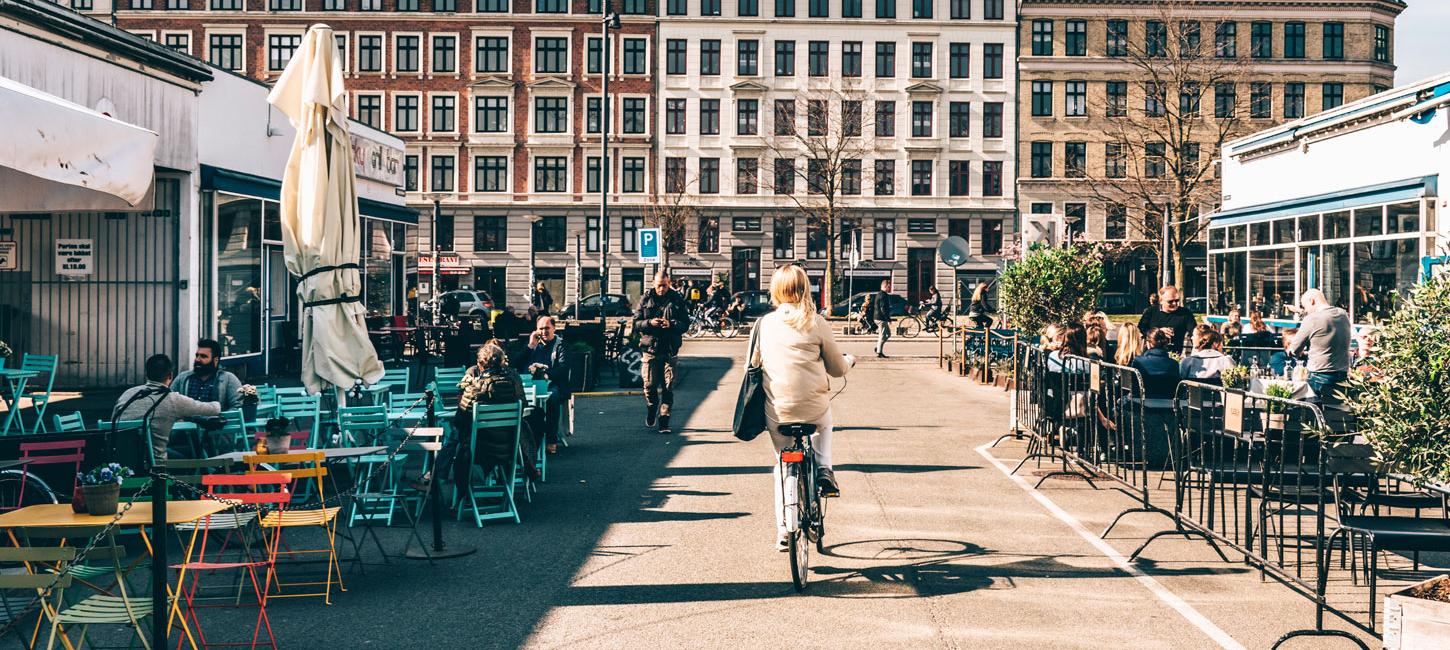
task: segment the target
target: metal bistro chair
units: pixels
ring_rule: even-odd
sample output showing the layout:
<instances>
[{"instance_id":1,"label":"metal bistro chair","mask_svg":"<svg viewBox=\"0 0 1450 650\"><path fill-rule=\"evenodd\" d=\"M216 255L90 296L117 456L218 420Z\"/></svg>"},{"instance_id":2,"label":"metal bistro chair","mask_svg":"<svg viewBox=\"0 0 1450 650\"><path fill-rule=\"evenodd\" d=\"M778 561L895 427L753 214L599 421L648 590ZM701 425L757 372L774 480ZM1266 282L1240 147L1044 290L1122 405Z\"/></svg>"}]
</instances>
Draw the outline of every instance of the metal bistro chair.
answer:
<instances>
[{"instance_id":1,"label":"metal bistro chair","mask_svg":"<svg viewBox=\"0 0 1450 650\"><path fill-rule=\"evenodd\" d=\"M298 395L282 394L279 388L277 416L285 417L295 421L302 418L309 420L308 429L308 446L315 448L323 446L320 437L321 413L321 398L317 395ZM294 421L293 430L298 430Z\"/></svg>"},{"instance_id":2,"label":"metal bistro chair","mask_svg":"<svg viewBox=\"0 0 1450 650\"><path fill-rule=\"evenodd\" d=\"M521 523L515 499L516 483L519 473L520 444L523 427L522 402L508 404L475 404L472 424L470 453L474 455L470 460L470 474L467 486L455 499L458 519L462 519L465 509L471 510L476 526L481 527L483 521L493 519L513 519L515 523ZM477 464L479 430L492 428L513 428L513 440L512 449L505 459L501 459L486 471ZM498 499L498 505L480 507L480 500Z\"/></svg>"},{"instance_id":3,"label":"metal bistro chair","mask_svg":"<svg viewBox=\"0 0 1450 650\"><path fill-rule=\"evenodd\" d=\"M458 385L467 371L467 367L455 368L449 368L439 367L434 370L434 380L436 395L446 404L456 406L457 400L461 393Z\"/></svg>"},{"instance_id":4,"label":"metal bistro chair","mask_svg":"<svg viewBox=\"0 0 1450 650\"><path fill-rule=\"evenodd\" d=\"M55 432L60 433L66 433L76 431L83 431L86 427L83 415L79 412L75 412L68 415L61 415L57 414L52 416Z\"/></svg>"},{"instance_id":5,"label":"metal bistro chair","mask_svg":"<svg viewBox=\"0 0 1450 650\"><path fill-rule=\"evenodd\" d=\"M383 406L357 406L355 407L341 407L338 411L338 445L345 447L358 446L378 440L389 427L389 410Z\"/></svg>"},{"instance_id":6,"label":"metal bistro chair","mask_svg":"<svg viewBox=\"0 0 1450 650\"><path fill-rule=\"evenodd\" d=\"M15 396L16 415L22 433L26 433L24 416L19 401L22 397L28 399L35 410L35 421L29 433L48 432L44 416L50 400L58 364L58 357L54 355L38 355L27 353L22 356L20 370L42 373L28 380L23 394ZM44 391L39 390L39 385L44 382Z\"/></svg>"},{"instance_id":7,"label":"metal bistro chair","mask_svg":"<svg viewBox=\"0 0 1450 650\"><path fill-rule=\"evenodd\" d=\"M335 542L336 522L340 507L321 507L268 512L261 517L260 524L264 530L276 528L319 527L326 538L326 548L296 549L289 546L284 550L276 550L275 557L316 554L325 554L327 567L325 581L282 582L279 577L275 561L268 571L268 582L277 586L279 593L270 597L323 597L325 604L330 605L331 586L335 582L341 591L346 591L337 557ZM328 473L322 452L267 455L245 455L242 460L249 466L248 475L282 472L290 475L294 488L299 480L315 487L319 499L325 504L324 478ZM285 593L284 588L323 585L323 592L297 593ZM280 531L275 531L279 538L278 545L282 544ZM272 469L257 469L265 464Z\"/></svg>"},{"instance_id":8,"label":"metal bistro chair","mask_svg":"<svg viewBox=\"0 0 1450 650\"><path fill-rule=\"evenodd\" d=\"M382 378L374 384L375 386L387 385L391 386L390 392L407 392L411 384L411 368L407 367L393 368L386 369Z\"/></svg>"},{"instance_id":9,"label":"metal bistro chair","mask_svg":"<svg viewBox=\"0 0 1450 650\"><path fill-rule=\"evenodd\" d=\"M72 495L78 490L78 475L81 471L81 465L85 457L84 451L87 443L83 439L63 441L20 443L19 450L21 459L30 461L26 468L33 471L36 467L44 465L71 465L69 472L73 478ZM22 473L17 504L23 504L29 471ZM0 509L9 509L1 506Z\"/></svg>"}]
</instances>

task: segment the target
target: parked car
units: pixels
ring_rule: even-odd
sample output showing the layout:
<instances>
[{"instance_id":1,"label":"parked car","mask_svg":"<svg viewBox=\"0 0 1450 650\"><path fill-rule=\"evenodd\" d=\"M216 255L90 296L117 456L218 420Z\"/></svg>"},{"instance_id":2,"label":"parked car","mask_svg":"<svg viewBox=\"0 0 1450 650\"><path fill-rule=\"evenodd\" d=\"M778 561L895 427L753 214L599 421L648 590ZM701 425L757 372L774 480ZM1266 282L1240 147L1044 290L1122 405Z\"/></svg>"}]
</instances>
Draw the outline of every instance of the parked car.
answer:
<instances>
[{"instance_id":1,"label":"parked car","mask_svg":"<svg viewBox=\"0 0 1450 650\"><path fill-rule=\"evenodd\" d=\"M574 304L567 305L559 316L564 319L588 320L599 318L602 311L605 318L627 317L633 315L633 309L627 296L622 294L609 293L605 294L591 294Z\"/></svg>"},{"instance_id":2,"label":"parked car","mask_svg":"<svg viewBox=\"0 0 1450 650\"><path fill-rule=\"evenodd\" d=\"M1103 293L1100 297L1098 305L1099 309L1104 312L1110 314L1126 314L1139 312L1136 302L1132 296L1126 293Z\"/></svg>"},{"instance_id":3,"label":"parked car","mask_svg":"<svg viewBox=\"0 0 1450 650\"><path fill-rule=\"evenodd\" d=\"M758 290L749 290L735 293L732 297L732 301L736 299L743 299L745 306L745 316L747 320L753 320L771 312L774 308L768 291Z\"/></svg>"},{"instance_id":4,"label":"parked car","mask_svg":"<svg viewBox=\"0 0 1450 650\"><path fill-rule=\"evenodd\" d=\"M433 302L438 305L444 315L486 316L494 309L494 302L487 292L475 290L455 290L444 292L435 298Z\"/></svg>"},{"instance_id":5,"label":"parked car","mask_svg":"<svg viewBox=\"0 0 1450 650\"><path fill-rule=\"evenodd\" d=\"M850 297L849 310L845 301L836 302L831 309L831 315L835 317L844 317L849 313L858 312L865 297L876 292L861 292ZM889 294L890 315L894 318L905 316L909 310L909 305L905 298L896 294Z\"/></svg>"}]
</instances>

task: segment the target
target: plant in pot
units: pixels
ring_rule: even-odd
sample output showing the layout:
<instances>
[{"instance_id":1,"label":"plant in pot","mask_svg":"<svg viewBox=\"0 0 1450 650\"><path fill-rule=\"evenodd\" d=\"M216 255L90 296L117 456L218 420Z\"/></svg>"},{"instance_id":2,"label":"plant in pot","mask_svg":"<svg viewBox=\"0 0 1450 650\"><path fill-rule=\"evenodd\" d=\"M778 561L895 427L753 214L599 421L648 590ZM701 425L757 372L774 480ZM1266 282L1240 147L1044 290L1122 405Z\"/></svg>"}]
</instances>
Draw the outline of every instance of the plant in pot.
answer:
<instances>
[{"instance_id":1,"label":"plant in pot","mask_svg":"<svg viewBox=\"0 0 1450 650\"><path fill-rule=\"evenodd\" d=\"M1249 385L1249 368L1241 365L1236 365L1225 369L1220 372L1220 378L1221 384L1225 389L1240 390L1244 390Z\"/></svg>"},{"instance_id":2,"label":"plant in pot","mask_svg":"<svg viewBox=\"0 0 1450 650\"><path fill-rule=\"evenodd\" d=\"M4 341L0 339L0 367L4 367L8 361L13 355L13 349Z\"/></svg>"},{"instance_id":3,"label":"plant in pot","mask_svg":"<svg viewBox=\"0 0 1450 650\"><path fill-rule=\"evenodd\" d=\"M243 384L238 390L238 399L245 422L253 422L256 418L258 404L260 399L256 387L250 384Z\"/></svg>"},{"instance_id":4,"label":"plant in pot","mask_svg":"<svg viewBox=\"0 0 1450 650\"><path fill-rule=\"evenodd\" d=\"M1281 430L1285 429L1289 405L1276 400L1265 400L1265 411L1262 415L1264 422L1265 430ZM1268 397L1287 400L1293 397L1292 387L1278 383L1270 383L1265 389L1264 394Z\"/></svg>"},{"instance_id":5,"label":"plant in pot","mask_svg":"<svg viewBox=\"0 0 1450 650\"><path fill-rule=\"evenodd\" d=\"M82 489L84 503L87 512L92 515L112 516L117 512L121 482L135 474L132 470L116 463L110 463L96 467L85 473L78 473L77 477Z\"/></svg>"},{"instance_id":6,"label":"plant in pot","mask_svg":"<svg viewBox=\"0 0 1450 650\"><path fill-rule=\"evenodd\" d=\"M1035 246L1022 261L1012 263L1001 274L999 283L1003 316L1016 326L1023 334L1034 337L1042 333L1049 324L1076 321L1086 312L1095 310L1105 282L1101 251L1086 245L1073 245L1062 247Z\"/></svg>"},{"instance_id":7,"label":"plant in pot","mask_svg":"<svg viewBox=\"0 0 1450 650\"><path fill-rule=\"evenodd\" d=\"M290 420L285 417L270 418L265 424L262 439L258 445L257 452L265 454L284 454L290 452L292 435L289 430Z\"/></svg>"}]
</instances>

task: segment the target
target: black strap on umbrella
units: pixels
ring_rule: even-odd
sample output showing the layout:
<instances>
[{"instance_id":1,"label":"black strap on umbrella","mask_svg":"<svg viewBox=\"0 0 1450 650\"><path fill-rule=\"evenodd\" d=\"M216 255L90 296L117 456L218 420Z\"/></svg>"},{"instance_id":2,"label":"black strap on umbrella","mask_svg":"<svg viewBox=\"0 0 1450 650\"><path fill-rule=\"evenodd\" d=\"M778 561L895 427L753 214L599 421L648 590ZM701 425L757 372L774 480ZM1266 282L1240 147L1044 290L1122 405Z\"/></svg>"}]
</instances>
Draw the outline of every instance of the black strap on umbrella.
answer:
<instances>
[{"instance_id":1,"label":"black strap on umbrella","mask_svg":"<svg viewBox=\"0 0 1450 650\"><path fill-rule=\"evenodd\" d=\"M323 273L349 269L360 270L358 263L344 263L338 265L317 267L300 276L299 284L310 277ZM307 302L302 303L303 308L355 302L361 302L361 296L357 296L345 294L336 298Z\"/></svg>"}]
</instances>

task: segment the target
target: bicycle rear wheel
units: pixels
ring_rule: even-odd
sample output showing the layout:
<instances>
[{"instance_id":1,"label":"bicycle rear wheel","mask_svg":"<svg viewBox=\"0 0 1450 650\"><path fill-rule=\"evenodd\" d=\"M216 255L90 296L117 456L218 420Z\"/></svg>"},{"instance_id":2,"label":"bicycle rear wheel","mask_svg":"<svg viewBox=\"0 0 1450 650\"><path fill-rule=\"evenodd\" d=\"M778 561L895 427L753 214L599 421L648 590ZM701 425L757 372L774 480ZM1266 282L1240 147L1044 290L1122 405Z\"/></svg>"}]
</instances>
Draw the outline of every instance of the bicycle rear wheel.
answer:
<instances>
[{"instance_id":1,"label":"bicycle rear wheel","mask_svg":"<svg viewBox=\"0 0 1450 650\"><path fill-rule=\"evenodd\" d=\"M910 316L902 319L898 327L897 333L902 336L908 338L915 338L920 332L922 328L922 324L919 318L914 316Z\"/></svg>"},{"instance_id":2,"label":"bicycle rear wheel","mask_svg":"<svg viewBox=\"0 0 1450 650\"><path fill-rule=\"evenodd\" d=\"M722 338L733 338L739 333L739 327L731 318L722 318L719 322L719 328L716 332L717 337Z\"/></svg>"},{"instance_id":3,"label":"bicycle rear wheel","mask_svg":"<svg viewBox=\"0 0 1450 650\"><path fill-rule=\"evenodd\" d=\"M793 586L797 592L803 591L808 583L810 542L806 537L805 531L816 524L811 518L808 471L797 471L797 506L799 514L799 524L796 530L789 535L789 549Z\"/></svg>"},{"instance_id":4,"label":"bicycle rear wheel","mask_svg":"<svg viewBox=\"0 0 1450 650\"><path fill-rule=\"evenodd\" d=\"M23 470L0 470L0 511L20 508L32 505L59 503L57 496L47 483L34 474L29 474ZM22 479L24 483L23 503L21 493Z\"/></svg>"}]
</instances>

